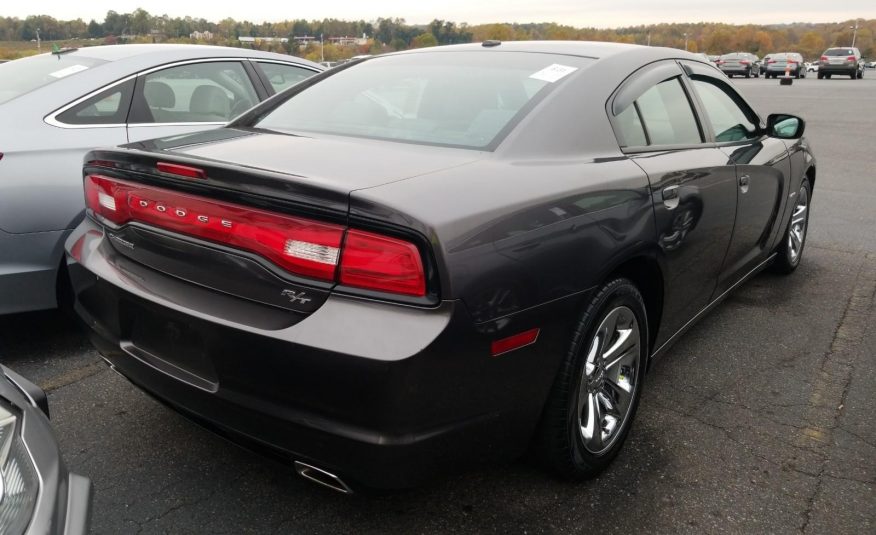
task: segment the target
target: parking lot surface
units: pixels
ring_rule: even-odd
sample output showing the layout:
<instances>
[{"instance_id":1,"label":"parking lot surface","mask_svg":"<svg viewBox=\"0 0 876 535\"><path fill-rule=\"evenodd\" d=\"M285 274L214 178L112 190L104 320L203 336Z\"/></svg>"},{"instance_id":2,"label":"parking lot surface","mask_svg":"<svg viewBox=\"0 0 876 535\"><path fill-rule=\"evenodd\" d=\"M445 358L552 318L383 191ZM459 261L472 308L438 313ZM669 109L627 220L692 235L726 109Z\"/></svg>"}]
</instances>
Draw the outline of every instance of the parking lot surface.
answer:
<instances>
[{"instance_id":1,"label":"parking lot surface","mask_svg":"<svg viewBox=\"0 0 876 535\"><path fill-rule=\"evenodd\" d=\"M0 318L0 360L48 391L53 421L69 468L91 478L95 486L93 529L94 533L430 533L465 532L546 533L595 532L873 533L876 529L876 210L876 75L870 70L864 80L808 78L783 87L775 80L754 79L733 81L763 114L782 111L803 116L818 163L808 240L801 267L790 278L763 273L743 286L687 334L667 355L656 363L647 379L640 409L625 449L603 476L578 485L557 481L526 462L469 469L414 490L377 496L342 496L299 479L291 469L240 449L203 430L146 396L106 367L78 329L62 313L48 312Z\"/></svg>"}]
</instances>

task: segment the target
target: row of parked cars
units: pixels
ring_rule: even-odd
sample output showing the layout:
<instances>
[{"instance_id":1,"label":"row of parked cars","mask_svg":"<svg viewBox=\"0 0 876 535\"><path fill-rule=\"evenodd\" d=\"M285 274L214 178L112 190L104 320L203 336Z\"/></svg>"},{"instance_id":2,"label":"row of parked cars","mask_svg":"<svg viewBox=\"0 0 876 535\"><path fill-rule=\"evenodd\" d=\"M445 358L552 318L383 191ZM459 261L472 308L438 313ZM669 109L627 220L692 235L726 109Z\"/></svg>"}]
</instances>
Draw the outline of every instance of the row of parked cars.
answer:
<instances>
[{"instance_id":1,"label":"row of parked cars","mask_svg":"<svg viewBox=\"0 0 876 535\"><path fill-rule=\"evenodd\" d=\"M863 78L865 69L871 66L876 68L876 61L868 63L862 57L859 49L852 47L834 47L826 49L817 62L807 63L801 54L793 52L768 54L761 59L754 54L743 52L738 52L709 57L728 77L741 76L748 78L762 76L766 78L775 78L786 74L795 78L804 78L808 72L817 72L818 79L829 78L833 75L845 75L855 79Z\"/></svg>"},{"instance_id":2,"label":"row of parked cars","mask_svg":"<svg viewBox=\"0 0 876 535\"><path fill-rule=\"evenodd\" d=\"M339 492L412 486L462 463L511 459L530 450L550 472L571 480L592 477L610 465L630 430L650 362L745 279L767 266L787 275L801 262L816 171L802 118L780 113L762 117L715 67L682 50L607 43L491 41L383 55L324 71L318 65L286 56L212 47L133 45L64 51L0 65L0 189L0 313L71 304L107 363L138 386L200 424L287 461L301 476ZM75 518L61 525L81 527L88 488L72 475ZM37 411L46 398L20 379L17 388ZM19 511L38 526L40 510L26 503Z\"/></svg>"}]
</instances>

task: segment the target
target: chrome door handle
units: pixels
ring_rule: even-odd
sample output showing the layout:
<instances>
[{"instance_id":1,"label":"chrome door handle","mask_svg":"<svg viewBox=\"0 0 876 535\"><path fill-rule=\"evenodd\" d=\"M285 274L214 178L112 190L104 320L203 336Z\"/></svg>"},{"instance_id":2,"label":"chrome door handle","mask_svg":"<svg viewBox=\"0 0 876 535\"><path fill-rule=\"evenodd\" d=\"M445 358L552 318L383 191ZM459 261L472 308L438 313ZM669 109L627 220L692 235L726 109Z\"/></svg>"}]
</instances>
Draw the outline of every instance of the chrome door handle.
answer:
<instances>
[{"instance_id":1,"label":"chrome door handle","mask_svg":"<svg viewBox=\"0 0 876 535\"><path fill-rule=\"evenodd\" d=\"M750 184L750 175L743 175L739 177L739 185L740 189L743 194L748 192Z\"/></svg>"},{"instance_id":2,"label":"chrome door handle","mask_svg":"<svg viewBox=\"0 0 876 535\"><path fill-rule=\"evenodd\" d=\"M679 187L680 186L676 185L666 187L662 191L662 196L663 202L667 209L673 209L677 207L679 203L678 192Z\"/></svg>"}]
</instances>

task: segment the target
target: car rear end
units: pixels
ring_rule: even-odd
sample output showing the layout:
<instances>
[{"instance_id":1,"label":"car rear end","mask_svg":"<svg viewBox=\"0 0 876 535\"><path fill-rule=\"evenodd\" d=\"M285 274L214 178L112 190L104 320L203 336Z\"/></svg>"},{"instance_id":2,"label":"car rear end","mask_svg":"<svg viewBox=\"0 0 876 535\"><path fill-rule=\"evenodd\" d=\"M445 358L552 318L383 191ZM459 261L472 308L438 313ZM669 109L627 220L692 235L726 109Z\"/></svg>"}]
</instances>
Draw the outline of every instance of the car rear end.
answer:
<instances>
[{"instance_id":1,"label":"car rear end","mask_svg":"<svg viewBox=\"0 0 876 535\"><path fill-rule=\"evenodd\" d=\"M766 63L766 74L773 77L780 76L784 76L787 71L791 77L799 77L802 68L802 57L794 54L773 54Z\"/></svg>"},{"instance_id":2,"label":"car rear end","mask_svg":"<svg viewBox=\"0 0 876 535\"><path fill-rule=\"evenodd\" d=\"M716 63L722 72L729 76L740 75L750 76L754 68L754 63L752 58L746 55L736 54L728 54L721 57Z\"/></svg>"},{"instance_id":3,"label":"car rear end","mask_svg":"<svg viewBox=\"0 0 876 535\"><path fill-rule=\"evenodd\" d=\"M406 487L466 460L478 461L480 451L494 459L520 454L530 430L514 424L515 415L503 412L497 385L484 385L493 336L478 331L461 302L441 299L438 266L428 238L406 228L350 217L347 190L316 186L299 177L254 169L238 169L129 150L91 153L84 173L88 217L67 241L69 271L76 295L76 310L91 329L92 340L111 367L166 404L219 433L298 466L301 473L343 492L362 481L373 487Z\"/></svg>"},{"instance_id":4,"label":"car rear end","mask_svg":"<svg viewBox=\"0 0 876 535\"><path fill-rule=\"evenodd\" d=\"M859 70L859 64L860 55L855 49L848 47L838 47L827 49L820 58L818 72L820 77L837 74L841 75L856 76Z\"/></svg>"}]
</instances>

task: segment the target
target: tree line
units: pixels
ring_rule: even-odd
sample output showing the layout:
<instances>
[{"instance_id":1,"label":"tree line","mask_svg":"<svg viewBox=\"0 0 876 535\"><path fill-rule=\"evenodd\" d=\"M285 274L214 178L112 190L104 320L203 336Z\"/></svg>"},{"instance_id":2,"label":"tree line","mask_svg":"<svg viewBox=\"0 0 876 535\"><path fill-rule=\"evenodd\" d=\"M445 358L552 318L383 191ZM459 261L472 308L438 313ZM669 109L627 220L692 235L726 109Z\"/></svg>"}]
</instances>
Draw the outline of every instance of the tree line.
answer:
<instances>
[{"instance_id":1,"label":"tree line","mask_svg":"<svg viewBox=\"0 0 876 535\"><path fill-rule=\"evenodd\" d=\"M49 16L0 17L0 41L31 41L38 36L45 41L62 41L88 39L100 42L192 42L191 35L195 32L209 32L213 37L207 40L215 44L242 46L240 36L288 38L289 42L260 42L248 45L317 59L336 60L359 53L375 53L446 44L477 42L489 39L510 40L595 40L667 46L712 54L740 51L752 52L760 56L776 51L798 51L808 59L817 58L826 47L851 45L855 23L859 27L853 38L865 57L875 56L876 19L823 23L797 23L774 25L734 25L719 23L671 23L610 29L580 28L554 23L511 24L503 23L472 25L437 19L426 25L413 25L400 18L379 18L375 21L317 20L292 19L279 22L256 23L228 18L215 22L201 18L152 15L142 8L129 13L108 12L103 21L59 20ZM331 45L321 46L316 42L300 48L291 38L304 36L318 37L369 37L369 45L355 49Z\"/></svg>"}]
</instances>

